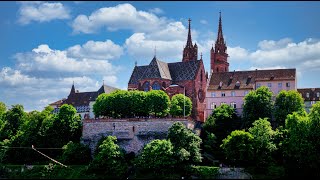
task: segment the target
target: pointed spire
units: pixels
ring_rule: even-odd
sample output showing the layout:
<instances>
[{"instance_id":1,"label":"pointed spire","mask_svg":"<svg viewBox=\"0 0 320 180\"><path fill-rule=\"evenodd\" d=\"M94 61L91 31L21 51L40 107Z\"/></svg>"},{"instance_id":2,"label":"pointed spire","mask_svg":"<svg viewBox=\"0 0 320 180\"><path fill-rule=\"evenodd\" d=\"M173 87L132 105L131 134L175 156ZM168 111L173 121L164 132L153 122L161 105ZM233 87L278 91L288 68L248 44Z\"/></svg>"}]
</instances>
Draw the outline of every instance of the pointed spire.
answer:
<instances>
[{"instance_id":1,"label":"pointed spire","mask_svg":"<svg viewBox=\"0 0 320 180\"><path fill-rule=\"evenodd\" d=\"M137 66L137 59L135 62L135 66Z\"/></svg>"},{"instance_id":2,"label":"pointed spire","mask_svg":"<svg viewBox=\"0 0 320 180\"><path fill-rule=\"evenodd\" d=\"M156 57L156 47L155 45L154 52L154 57Z\"/></svg>"},{"instance_id":3,"label":"pointed spire","mask_svg":"<svg viewBox=\"0 0 320 180\"><path fill-rule=\"evenodd\" d=\"M189 17L188 21L189 21L188 33L188 37L186 47L192 47L192 43L191 30L191 20Z\"/></svg>"},{"instance_id":4,"label":"pointed spire","mask_svg":"<svg viewBox=\"0 0 320 180\"><path fill-rule=\"evenodd\" d=\"M74 80L72 86L70 93L70 94L74 94L75 93Z\"/></svg>"},{"instance_id":5,"label":"pointed spire","mask_svg":"<svg viewBox=\"0 0 320 180\"><path fill-rule=\"evenodd\" d=\"M218 13L220 14L219 19L219 21L218 34L216 43L219 44L224 44L224 40L222 30L222 24L221 15L221 11Z\"/></svg>"},{"instance_id":6,"label":"pointed spire","mask_svg":"<svg viewBox=\"0 0 320 180\"><path fill-rule=\"evenodd\" d=\"M202 59L202 51L201 53L200 57L201 55L201 61Z\"/></svg>"},{"instance_id":7,"label":"pointed spire","mask_svg":"<svg viewBox=\"0 0 320 180\"><path fill-rule=\"evenodd\" d=\"M105 84L104 83L104 79L103 82L103 87Z\"/></svg>"}]
</instances>

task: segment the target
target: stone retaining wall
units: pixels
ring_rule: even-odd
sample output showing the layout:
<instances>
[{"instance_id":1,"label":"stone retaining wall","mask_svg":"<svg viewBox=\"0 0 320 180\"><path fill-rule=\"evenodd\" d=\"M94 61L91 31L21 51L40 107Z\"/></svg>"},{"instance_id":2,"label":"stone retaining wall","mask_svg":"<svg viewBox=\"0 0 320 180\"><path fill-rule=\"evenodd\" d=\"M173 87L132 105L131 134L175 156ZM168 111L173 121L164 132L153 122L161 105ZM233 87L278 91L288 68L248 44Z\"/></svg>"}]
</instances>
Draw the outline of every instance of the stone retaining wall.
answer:
<instances>
[{"instance_id":1,"label":"stone retaining wall","mask_svg":"<svg viewBox=\"0 0 320 180\"><path fill-rule=\"evenodd\" d=\"M93 153L99 140L103 137L110 135L117 137L117 144L121 147L128 153L133 152L136 154L144 147L144 145L155 139L165 139L167 135L168 130L174 122L180 122L184 124L188 128L192 130L194 129L194 122L186 119L157 119L134 119L136 120L128 119L97 119L83 120L82 143L88 145Z\"/></svg>"}]
</instances>

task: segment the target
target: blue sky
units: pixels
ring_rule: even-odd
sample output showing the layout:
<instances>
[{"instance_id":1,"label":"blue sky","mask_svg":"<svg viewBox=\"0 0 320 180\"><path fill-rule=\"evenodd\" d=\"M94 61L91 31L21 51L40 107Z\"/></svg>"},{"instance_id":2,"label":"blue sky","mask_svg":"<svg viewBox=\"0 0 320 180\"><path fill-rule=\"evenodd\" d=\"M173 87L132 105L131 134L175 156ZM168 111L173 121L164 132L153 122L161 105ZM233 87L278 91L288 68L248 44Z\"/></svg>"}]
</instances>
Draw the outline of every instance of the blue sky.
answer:
<instances>
[{"instance_id":1,"label":"blue sky","mask_svg":"<svg viewBox=\"0 0 320 180\"><path fill-rule=\"evenodd\" d=\"M15 104L22 104L26 111L37 110L41 111L48 104L67 97L74 81L75 87L80 91L96 91L104 83L122 89L126 88L136 60L139 66L149 64L154 55L156 46L156 57L165 62L174 62L181 61L183 47L186 43L188 23L187 19L191 17L192 40L198 44L199 54L202 52L206 70L209 71L209 51L215 40L218 27L219 10L222 14L223 34L227 43L229 56L230 70L245 70L279 68L297 68L297 84L298 88L320 87L319 77L320 73L320 2L288 1L279 2L275 1L216 1L178 1L174 2L166 1L103 1L88 2L84 1L55 1L13 2L0 2L0 93L0 101L4 102L9 108Z\"/></svg>"}]
</instances>

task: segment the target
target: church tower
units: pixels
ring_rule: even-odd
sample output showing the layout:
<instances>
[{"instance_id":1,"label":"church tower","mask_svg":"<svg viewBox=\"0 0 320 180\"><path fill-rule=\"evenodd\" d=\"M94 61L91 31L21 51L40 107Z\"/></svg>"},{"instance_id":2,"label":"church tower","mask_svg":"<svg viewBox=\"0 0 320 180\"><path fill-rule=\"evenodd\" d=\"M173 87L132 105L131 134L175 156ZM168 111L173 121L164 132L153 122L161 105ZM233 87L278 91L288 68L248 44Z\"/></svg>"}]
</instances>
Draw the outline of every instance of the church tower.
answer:
<instances>
[{"instance_id":1,"label":"church tower","mask_svg":"<svg viewBox=\"0 0 320 180\"><path fill-rule=\"evenodd\" d=\"M228 72L229 70L229 64L227 60L228 56L227 52L226 54L227 48L226 43L224 40L223 36L222 29L221 12L220 11L219 23L217 39L215 43L215 47L213 48L212 46L210 57L211 63L210 61L211 68L211 72Z\"/></svg>"},{"instance_id":2,"label":"church tower","mask_svg":"<svg viewBox=\"0 0 320 180\"><path fill-rule=\"evenodd\" d=\"M189 20L188 36L186 45L183 51L183 55L182 62L193 61L197 60L198 56L198 48L196 42L193 46L192 44L191 29L190 21L191 23L190 17Z\"/></svg>"}]
</instances>

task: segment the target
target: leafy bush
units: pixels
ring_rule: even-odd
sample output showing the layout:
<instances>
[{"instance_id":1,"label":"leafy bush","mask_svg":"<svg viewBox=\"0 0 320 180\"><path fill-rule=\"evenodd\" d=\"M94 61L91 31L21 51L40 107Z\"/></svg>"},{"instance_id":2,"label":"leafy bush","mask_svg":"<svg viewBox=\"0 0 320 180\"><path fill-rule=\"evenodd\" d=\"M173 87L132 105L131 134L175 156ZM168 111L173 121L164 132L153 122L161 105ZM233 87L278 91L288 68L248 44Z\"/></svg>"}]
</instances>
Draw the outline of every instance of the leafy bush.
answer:
<instances>
[{"instance_id":1,"label":"leafy bush","mask_svg":"<svg viewBox=\"0 0 320 180\"><path fill-rule=\"evenodd\" d=\"M69 143L64 146L63 147L63 153L61 157L61 159L62 163L69 164L77 165L84 164L90 164L88 163L92 160L91 156L91 152L89 147L84 145L80 143L73 143L71 140Z\"/></svg>"},{"instance_id":2,"label":"leafy bush","mask_svg":"<svg viewBox=\"0 0 320 180\"><path fill-rule=\"evenodd\" d=\"M199 178L206 179L214 179L219 173L219 167L203 166L191 166L191 174L192 174L199 177Z\"/></svg>"}]
</instances>

